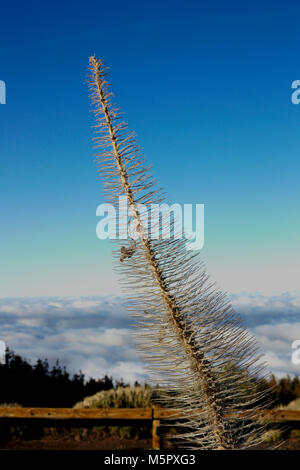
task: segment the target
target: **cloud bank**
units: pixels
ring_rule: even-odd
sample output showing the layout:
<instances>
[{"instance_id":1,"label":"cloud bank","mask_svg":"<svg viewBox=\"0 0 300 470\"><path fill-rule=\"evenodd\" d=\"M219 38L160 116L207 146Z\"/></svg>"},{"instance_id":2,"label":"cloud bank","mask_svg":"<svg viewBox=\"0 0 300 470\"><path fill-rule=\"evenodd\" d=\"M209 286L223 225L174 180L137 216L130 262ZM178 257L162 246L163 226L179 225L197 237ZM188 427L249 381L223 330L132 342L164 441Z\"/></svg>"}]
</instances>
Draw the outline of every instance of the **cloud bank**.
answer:
<instances>
[{"instance_id":1,"label":"cloud bank","mask_svg":"<svg viewBox=\"0 0 300 470\"><path fill-rule=\"evenodd\" d=\"M0 338L16 353L33 363L39 358L48 358L50 365L58 359L72 373L76 373L80 370L88 377L100 378L107 374L117 379L122 378L129 382L147 380L146 368L138 356L131 337L132 326L124 305L123 297L111 296L98 297L94 296L79 297L44 297L0 298L0 317L1 331ZM291 345L293 341L300 338L300 292L289 292L275 296L265 296L259 293L241 293L230 296L234 309L240 313L246 325L256 337L263 351L270 370L277 376L289 374L300 374L300 365L293 364L291 358L293 352Z\"/></svg>"}]
</instances>

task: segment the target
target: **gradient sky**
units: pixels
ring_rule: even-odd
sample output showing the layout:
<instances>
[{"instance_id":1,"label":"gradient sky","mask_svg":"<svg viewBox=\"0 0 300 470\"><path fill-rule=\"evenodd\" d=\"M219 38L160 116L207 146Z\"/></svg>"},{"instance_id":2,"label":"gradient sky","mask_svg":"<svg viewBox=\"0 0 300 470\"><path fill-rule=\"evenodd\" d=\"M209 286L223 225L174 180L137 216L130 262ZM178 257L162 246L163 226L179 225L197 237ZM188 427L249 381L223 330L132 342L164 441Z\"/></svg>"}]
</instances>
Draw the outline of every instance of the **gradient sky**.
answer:
<instances>
[{"instance_id":1,"label":"gradient sky","mask_svg":"<svg viewBox=\"0 0 300 470\"><path fill-rule=\"evenodd\" d=\"M1 5L0 56L0 77L7 85L7 105L0 105L0 146L1 168L0 297L54 295L99 295L119 292L112 270L110 243L96 239L96 206L103 201L101 183L96 178L90 128L93 123L85 80L88 57L94 53L111 66L113 90L131 128L136 131L155 174L173 203L205 203L205 247L202 252L209 271L221 287L231 292L242 291L280 292L299 290L300 269L299 228L299 170L300 107L291 103L292 82L300 78L300 37L299 20L300 6L288 1L276 5L272 2L246 2L152 1L87 1L83 2L6 2Z\"/></svg>"}]
</instances>

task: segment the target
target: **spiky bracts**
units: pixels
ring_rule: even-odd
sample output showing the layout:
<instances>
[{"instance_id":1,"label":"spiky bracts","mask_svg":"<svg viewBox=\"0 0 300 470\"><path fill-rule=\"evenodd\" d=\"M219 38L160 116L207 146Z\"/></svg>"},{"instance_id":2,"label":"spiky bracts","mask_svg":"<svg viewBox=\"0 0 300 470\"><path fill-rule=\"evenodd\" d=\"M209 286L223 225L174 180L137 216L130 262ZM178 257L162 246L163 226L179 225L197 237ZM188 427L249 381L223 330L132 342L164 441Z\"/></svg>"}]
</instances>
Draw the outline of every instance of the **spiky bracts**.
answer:
<instances>
[{"instance_id":1,"label":"spiky bracts","mask_svg":"<svg viewBox=\"0 0 300 470\"><path fill-rule=\"evenodd\" d=\"M138 236L133 249L132 241L122 242L121 257L118 249L118 267L122 272L126 287L130 292L128 307L135 317L137 326L135 337L138 347L145 359L154 382L160 384L161 400L169 406L179 410L176 423L180 431L174 436L185 448L218 449L248 448L260 440L260 427L253 418L262 399L261 392L257 391L257 380L262 377L264 367L260 362L260 358L255 340L243 327L239 316L234 312L225 295L211 284L198 254L186 251L186 239L163 238L164 227L159 227L160 239L154 239L147 236L139 204L149 206L163 202L162 193L156 186L133 134L128 131L127 124L121 120L120 110L111 102L112 95L107 80L107 70L101 60L91 57L89 63L89 82L93 109L97 122L96 127L95 148L101 148L101 152L96 154L97 162L108 196L108 202L117 205L119 196L125 196L131 209ZM121 231L128 227L117 227Z\"/></svg>"}]
</instances>

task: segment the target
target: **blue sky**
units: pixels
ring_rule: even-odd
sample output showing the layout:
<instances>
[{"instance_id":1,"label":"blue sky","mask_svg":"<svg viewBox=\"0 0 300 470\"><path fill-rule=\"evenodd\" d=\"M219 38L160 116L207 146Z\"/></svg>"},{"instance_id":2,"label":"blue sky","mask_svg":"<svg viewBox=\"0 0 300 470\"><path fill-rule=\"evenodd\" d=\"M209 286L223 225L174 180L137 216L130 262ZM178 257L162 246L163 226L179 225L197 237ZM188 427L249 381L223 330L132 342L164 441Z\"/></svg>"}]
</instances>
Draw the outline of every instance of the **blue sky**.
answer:
<instances>
[{"instance_id":1,"label":"blue sky","mask_svg":"<svg viewBox=\"0 0 300 470\"><path fill-rule=\"evenodd\" d=\"M88 58L93 52L110 66L113 90L131 128L135 131L156 176L172 202L205 204L205 246L202 251L208 270L221 287L230 292L260 292L264 295L298 291L300 274L299 223L299 157L300 107L291 103L292 82L300 78L299 6L289 1L276 5L272 2L229 2L169 1L59 2L55 0L48 4L38 1L5 3L1 6L0 53L0 77L7 85L7 105L0 105L0 192L1 227L0 238L0 297L79 296L119 294L119 287L112 268L110 243L96 239L96 206L103 201L101 182L96 179L91 138L92 119L85 80Z\"/></svg>"}]
</instances>

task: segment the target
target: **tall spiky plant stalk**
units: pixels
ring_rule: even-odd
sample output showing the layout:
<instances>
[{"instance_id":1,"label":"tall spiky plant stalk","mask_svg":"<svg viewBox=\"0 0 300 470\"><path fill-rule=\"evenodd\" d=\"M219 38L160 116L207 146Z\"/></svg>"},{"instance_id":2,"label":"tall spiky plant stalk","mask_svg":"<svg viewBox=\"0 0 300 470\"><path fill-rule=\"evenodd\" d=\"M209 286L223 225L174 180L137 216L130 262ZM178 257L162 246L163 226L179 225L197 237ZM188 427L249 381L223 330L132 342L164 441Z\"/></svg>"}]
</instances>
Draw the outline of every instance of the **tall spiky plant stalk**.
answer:
<instances>
[{"instance_id":1,"label":"tall spiky plant stalk","mask_svg":"<svg viewBox=\"0 0 300 470\"><path fill-rule=\"evenodd\" d=\"M256 342L243 327L240 318L232 309L225 295L211 284L198 254L186 251L186 239L165 238L161 227L159 239L149 239L139 204L149 206L163 202L161 191L157 189L133 134L128 131L127 124L121 120L120 110L111 102L112 94L106 79L108 72L101 61L92 56L89 62L89 84L93 109L96 119L95 148L103 148L96 158L109 196L107 201L117 206L119 196L126 196L138 237L133 246L130 240L121 249L122 256L119 264L127 287L131 292L128 305L136 319L136 341L154 377L162 387L165 402L179 410L178 418L184 418L186 431L175 434L185 447L223 449L244 448L259 442L262 427L255 422L254 415L262 396L257 390L257 382L262 376L264 365L260 363Z\"/></svg>"}]
</instances>

